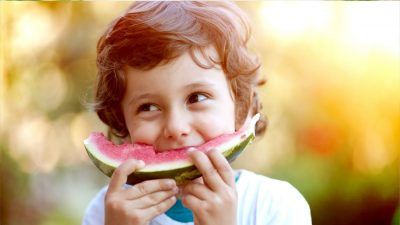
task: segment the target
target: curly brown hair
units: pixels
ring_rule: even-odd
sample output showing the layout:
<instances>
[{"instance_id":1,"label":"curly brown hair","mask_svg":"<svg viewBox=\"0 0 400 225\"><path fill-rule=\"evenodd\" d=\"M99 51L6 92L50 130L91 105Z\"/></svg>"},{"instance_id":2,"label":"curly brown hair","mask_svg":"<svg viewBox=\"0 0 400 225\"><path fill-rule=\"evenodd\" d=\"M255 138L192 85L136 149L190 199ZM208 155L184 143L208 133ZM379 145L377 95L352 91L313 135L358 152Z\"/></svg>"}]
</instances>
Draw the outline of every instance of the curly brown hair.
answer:
<instances>
[{"instance_id":1,"label":"curly brown hair","mask_svg":"<svg viewBox=\"0 0 400 225\"><path fill-rule=\"evenodd\" d=\"M125 79L121 72L124 66L128 65L134 68L142 70L149 70L159 65L166 64L188 51L195 63L204 69L211 66L202 64L195 54L196 50L213 65L218 64L226 74L235 102L236 129L240 128L249 114L261 113L261 104L257 95L256 86L262 84L258 79L259 70L261 65L257 57L249 53L247 45L251 33L248 19L244 14L234 3L223 1L213 2L209 1L193 2L184 1L174 2L170 1L164 2L134 2L123 15L115 19L100 38L97 45L97 61L98 73L95 91L95 100L94 109L102 121L109 126L111 133L119 137L125 137L129 135L121 108L121 101L125 92ZM262 116L256 127L256 135L264 134L267 124L266 119ZM219 60L213 59L206 51L211 45L219 55Z\"/></svg>"}]
</instances>

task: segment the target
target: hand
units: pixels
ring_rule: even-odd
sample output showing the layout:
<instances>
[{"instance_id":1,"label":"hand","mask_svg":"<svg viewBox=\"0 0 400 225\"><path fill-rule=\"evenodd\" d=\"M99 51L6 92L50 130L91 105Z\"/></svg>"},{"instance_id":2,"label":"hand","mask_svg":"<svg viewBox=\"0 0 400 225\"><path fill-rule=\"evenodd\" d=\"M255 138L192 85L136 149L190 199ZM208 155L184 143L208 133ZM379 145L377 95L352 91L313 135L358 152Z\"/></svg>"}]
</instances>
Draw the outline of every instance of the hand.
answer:
<instances>
[{"instance_id":1,"label":"hand","mask_svg":"<svg viewBox=\"0 0 400 225\"><path fill-rule=\"evenodd\" d=\"M204 183L195 182L191 182L184 187L183 192L183 204L193 212L195 225L236 225L237 205L237 194L235 184L234 172L228 162L222 154L215 150L210 150L207 155L205 153L198 151L194 151L189 154L193 162L202 175Z\"/></svg>"},{"instance_id":2,"label":"hand","mask_svg":"<svg viewBox=\"0 0 400 225\"><path fill-rule=\"evenodd\" d=\"M168 210L176 201L175 195L178 191L175 181L171 179L162 179L145 181L127 189L123 187L127 180L128 175L137 170L144 167L144 163L136 160L128 160L119 166L113 173L105 198L105 225L147 225L152 219Z\"/></svg>"}]
</instances>

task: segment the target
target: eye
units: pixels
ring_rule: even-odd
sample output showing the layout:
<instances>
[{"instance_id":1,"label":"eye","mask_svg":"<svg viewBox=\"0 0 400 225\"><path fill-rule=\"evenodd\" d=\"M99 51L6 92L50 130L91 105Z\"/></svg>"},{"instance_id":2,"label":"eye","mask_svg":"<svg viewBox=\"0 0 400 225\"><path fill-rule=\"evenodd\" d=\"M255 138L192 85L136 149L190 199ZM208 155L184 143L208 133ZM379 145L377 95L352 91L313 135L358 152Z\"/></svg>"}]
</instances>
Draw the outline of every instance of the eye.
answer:
<instances>
[{"instance_id":1,"label":"eye","mask_svg":"<svg viewBox=\"0 0 400 225\"><path fill-rule=\"evenodd\" d=\"M199 93L194 93L190 95L188 99L188 103L191 104L203 101L208 99L208 98L205 94Z\"/></svg>"},{"instance_id":2,"label":"eye","mask_svg":"<svg viewBox=\"0 0 400 225\"><path fill-rule=\"evenodd\" d=\"M147 104L144 104L140 105L137 111L138 112L152 111L156 111L160 109L159 108L153 104L145 103Z\"/></svg>"}]
</instances>

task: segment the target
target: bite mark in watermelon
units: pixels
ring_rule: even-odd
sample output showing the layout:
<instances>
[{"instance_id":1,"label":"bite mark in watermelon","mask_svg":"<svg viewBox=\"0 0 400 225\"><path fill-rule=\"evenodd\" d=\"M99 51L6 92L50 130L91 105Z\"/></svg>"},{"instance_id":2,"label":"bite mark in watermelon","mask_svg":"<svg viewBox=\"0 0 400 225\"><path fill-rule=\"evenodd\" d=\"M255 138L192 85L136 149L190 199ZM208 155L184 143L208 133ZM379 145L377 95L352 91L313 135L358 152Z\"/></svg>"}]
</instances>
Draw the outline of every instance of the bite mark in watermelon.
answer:
<instances>
[{"instance_id":1,"label":"bite mark in watermelon","mask_svg":"<svg viewBox=\"0 0 400 225\"><path fill-rule=\"evenodd\" d=\"M143 160L147 166L129 175L127 183L132 185L147 180L154 179L171 178L176 180L177 184L181 184L189 180L199 177L200 173L191 162L188 156L188 150L192 147L188 147L167 151L159 152L155 151L154 147L150 145L138 144L126 144L116 145L110 141L101 133L94 132L84 141L84 145L89 156L98 169L106 175L110 177L119 165L128 159ZM205 143L195 147L198 151L206 152L212 149L216 149L224 155L230 163L245 149L245 147L255 139L255 125L259 118L259 113L252 118L250 122L246 124L239 130L231 134L225 134L215 138Z\"/></svg>"}]
</instances>

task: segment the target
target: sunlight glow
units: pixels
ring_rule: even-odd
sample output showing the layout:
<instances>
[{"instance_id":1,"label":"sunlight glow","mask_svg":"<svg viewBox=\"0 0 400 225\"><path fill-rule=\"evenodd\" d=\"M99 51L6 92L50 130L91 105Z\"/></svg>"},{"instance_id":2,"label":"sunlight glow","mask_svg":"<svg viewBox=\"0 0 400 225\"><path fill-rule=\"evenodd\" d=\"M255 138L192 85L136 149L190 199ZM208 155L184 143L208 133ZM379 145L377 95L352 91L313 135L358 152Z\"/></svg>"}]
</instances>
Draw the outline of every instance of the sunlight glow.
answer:
<instances>
[{"instance_id":1,"label":"sunlight glow","mask_svg":"<svg viewBox=\"0 0 400 225\"><path fill-rule=\"evenodd\" d=\"M52 130L52 126L50 122L44 117L37 117L35 118L27 116L21 122L18 127L16 127L10 138L10 143L13 143L12 147L12 151L10 151L10 154L21 163L21 167L26 171L50 171L56 164L59 158L60 154L55 153L57 149L50 151L48 143L48 137Z\"/></svg>"},{"instance_id":2,"label":"sunlight glow","mask_svg":"<svg viewBox=\"0 0 400 225\"><path fill-rule=\"evenodd\" d=\"M23 49L31 51L38 47L46 46L47 44L55 39L54 30L55 29L54 25L55 25L48 11L40 7L32 7L32 10L27 11L18 18L14 23L14 34L11 36L15 37L12 39L13 49L23 50Z\"/></svg>"},{"instance_id":3,"label":"sunlight glow","mask_svg":"<svg viewBox=\"0 0 400 225\"><path fill-rule=\"evenodd\" d=\"M302 2L288 2L268 1L264 1L259 12L261 18L265 29L271 29L271 32L277 32L279 37L290 38L294 38L298 35L304 34L304 32L317 31L325 29L331 21L332 17L332 8L325 2L312 1L308 2L300 1Z\"/></svg>"},{"instance_id":4,"label":"sunlight glow","mask_svg":"<svg viewBox=\"0 0 400 225\"><path fill-rule=\"evenodd\" d=\"M396 1L392 2L381 2L363 2L363 4L349 4L343 9L344 17L343 23L345 23L344 30L342 31L343 37L350 40L352 46L358 46L361 48L367 46L375 48L379 47L381 49L395 53L398 57L400 54L400 2Z\"/></svg>"}]
</instances>

